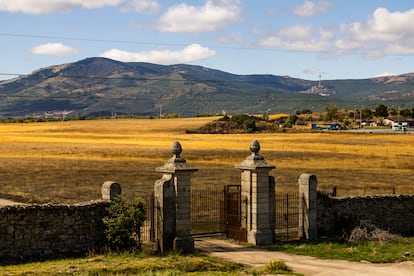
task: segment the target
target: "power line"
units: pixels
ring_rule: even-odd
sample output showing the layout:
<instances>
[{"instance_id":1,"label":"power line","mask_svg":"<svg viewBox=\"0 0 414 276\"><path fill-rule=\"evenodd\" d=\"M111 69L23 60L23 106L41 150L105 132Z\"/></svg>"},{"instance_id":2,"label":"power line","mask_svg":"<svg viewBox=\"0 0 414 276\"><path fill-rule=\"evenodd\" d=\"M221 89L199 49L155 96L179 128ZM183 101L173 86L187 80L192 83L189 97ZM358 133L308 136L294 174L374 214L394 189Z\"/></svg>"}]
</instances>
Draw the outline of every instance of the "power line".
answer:
<instances>
[{"instance_id":1,"label":"power line","mask_svg":"<svg viewBox=\"0 0 414 276\"><path fill-rule=\"evenodd\" d=\"M114 43L129 44L152 45L160 45L177 46L181 47L188 46L188 44L181 43L159 42L136 41L126 40L99 39L91 38L82 38L70 37L58 36L36 35L27 34L9 33L0 33L0 36L15 37L27 38L38 39L57 39L61 40L82 41L90 42L107 43ZM262 48L254 47L234 47L230 46L210 45L206 46L223 49L252 50L256 50L258 49L270 51L275 51L275 49Z\"/></svg>"},{"instance_id":2,"label":"power line","mask_svg":"<svg viewBox=\"0 0 414 276\"><path fill-rule=\"evenodd\" d=\"M0 36L17 37L29 38L40 39L58 39L65 40L82 41L93 42L114 43L135 44L157 45L160 44L175 46L182 46L186 44L163 43L148 42L140 41L136 41L116 40L104 39L82 38L69 37L57 36L33 35L29 34L27 34L5 33L0 33Z\"/></svg>"}]
</instances>

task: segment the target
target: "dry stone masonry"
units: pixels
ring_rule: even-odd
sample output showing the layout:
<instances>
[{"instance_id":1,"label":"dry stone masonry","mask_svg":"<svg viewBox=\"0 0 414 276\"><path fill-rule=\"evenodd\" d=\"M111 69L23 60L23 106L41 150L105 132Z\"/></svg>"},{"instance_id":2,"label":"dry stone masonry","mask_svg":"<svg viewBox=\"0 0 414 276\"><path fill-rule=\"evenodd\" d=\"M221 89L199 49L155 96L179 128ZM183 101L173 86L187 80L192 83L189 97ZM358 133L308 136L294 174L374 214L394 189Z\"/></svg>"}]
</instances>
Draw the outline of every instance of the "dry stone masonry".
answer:
<instances>
[{"instance_id":1,"label":"dry stone masonry","mask_svg":"<svg viewBox=\"0 0 414 276\"><path fill-rule=\"evenodd\" d=\"M104 239L102 219L106 213L105 209L110 204L106 202L96 202L94 203L72 205L43 205L15 206L0 208L0 263L15 262L47 258L55 258L61 256L80 255L90 251L99 250L104 243Z\"/></svg>"},{"instance_id":2,"label":"dry stone masonry","mask_svg":"<svg viewBox=\"0 0 414 276\"><path fill-rule=\"evenodd\" d=\"M0 208L0 264L11 263L18 263L33 260L46 259L69 256L80 256L92 251L99 250L105 245L104 226L101 219L108 214L106 210L110 203L109 199L120 195L120 188L119 184L107 181L102 187L102 192L103 200L99 201L70 205L53 205L49 204L39 205L25 205L11 206Z\"/></svg>"},{"instance_id":3,"label":"dry stone masonry","mask_svg":"<svg viewBox=\"0 0 414 276\"><path fill-rule=\"evenodd\" d=\"M334 198L318 192L317 207L317 229L319 237L331 237L340 236L358 226L362 223L368 223L373 225L380 229L388 231L392 233L410 236L414 236L414 195L389 195L361 196Z\"/></svg>"}]
</instances>

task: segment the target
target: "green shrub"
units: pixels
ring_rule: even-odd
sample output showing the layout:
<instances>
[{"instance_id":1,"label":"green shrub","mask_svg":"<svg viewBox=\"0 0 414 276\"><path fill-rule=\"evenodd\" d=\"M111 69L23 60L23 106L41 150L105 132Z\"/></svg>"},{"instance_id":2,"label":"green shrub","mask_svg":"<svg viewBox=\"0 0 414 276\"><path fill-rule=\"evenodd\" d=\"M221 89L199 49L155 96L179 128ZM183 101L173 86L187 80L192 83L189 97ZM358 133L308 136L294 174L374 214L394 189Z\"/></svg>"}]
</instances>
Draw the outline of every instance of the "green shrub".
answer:
<instances>
[{"instance_id":1,"label":"green shrub","mask_svg":"<svg viewBox=\"0 0 414 276\"><path fill-rule=\"evenodd\" d=\"M233 115L230 119L231 122L234 122L240 125L243 125L246 131L246 132L250 133L255 131L256 129L256 121L257 121L261 120L257 117L244 114L235 114L237 115Z\"/></svg>"},{"instance_id":2,"label":"green shrub","mask_svg":"<svg viewBox=\"0 0 414 276\"><path fill-rule=\"evenodd\" d=\"M264 268L264 273L277 274L291 274L291 270L288 267L284 261L276 260L277 261L272 261L267 264Z\"/></svg>"},{"instance_id":3,"label":"green shrub","mask_svg":"<svg viewBox=\"0 0 414 276\"><path fill-rule=\"evenodd\" d=\"M119 251L135 249L141 250L141 239L140 230L146 218L146 209L145 202L142 198L138 197L131 202L129 202L118 196L111 204L108 210L108 215L102 219L105 226L105 234L109 248Z\"/></svg>"}]
</instances>

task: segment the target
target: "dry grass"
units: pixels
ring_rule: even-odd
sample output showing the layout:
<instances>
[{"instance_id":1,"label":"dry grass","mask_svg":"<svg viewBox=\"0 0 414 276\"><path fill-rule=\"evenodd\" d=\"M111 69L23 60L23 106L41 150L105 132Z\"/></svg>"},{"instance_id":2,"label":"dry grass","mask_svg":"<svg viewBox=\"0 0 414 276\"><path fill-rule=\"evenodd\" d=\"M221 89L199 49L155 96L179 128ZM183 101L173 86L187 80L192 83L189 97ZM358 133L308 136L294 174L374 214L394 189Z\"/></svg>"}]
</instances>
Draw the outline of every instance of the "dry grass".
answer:
<instances>
[{"instance_id":1,"label":"dry grass","mask_svg":"<svg viewBox=\"0 0 414 276\"><path fill-rule=\"evenodd\" d=\"M132 119L77 121L24 124L0 124L0 169L2 190L0 196L11 198L21 198L29 202L72 202L96 199L100 197L100 185L107 180L117 181L122 184L124 194L132 197L137 194L145 194L152 190L155 180L161 177L154 169L162 164L171 156L170 149L173 140L179 140L184 150L182 156L195 167L199 168L193 179L193 186L219 186L239 182L240 172L233 166L239 163L250 153L248 149L250 143L254 138L260 141L264 157L278 168L271 173L276 177L277 185L283 189L296 189L296 183L300 173L307 172L317 174L319 190L330 191L334 186L338 186L338 195L371 193L391 193L394 188L397 193L413 193L414 146L412 135L390 134L299 133L217 135L185 134L185 130L197 128L215 118L199 118L195 119L172 119L154 120Z\"/></svg>"},{"instance_id":2,"label":"dry grass","mask_svg":"<svg viewBox=\"0 0 414 276\"><path fill-rule=\"evenodd\" d=\"M399 236L378 228L376 226L366 222L361 222L361 224L353 229L350 235L346 240L350 243L360 243L369 241L370 242L384 243L396 240L400 237Z\"/></svg>"}]
</instances>

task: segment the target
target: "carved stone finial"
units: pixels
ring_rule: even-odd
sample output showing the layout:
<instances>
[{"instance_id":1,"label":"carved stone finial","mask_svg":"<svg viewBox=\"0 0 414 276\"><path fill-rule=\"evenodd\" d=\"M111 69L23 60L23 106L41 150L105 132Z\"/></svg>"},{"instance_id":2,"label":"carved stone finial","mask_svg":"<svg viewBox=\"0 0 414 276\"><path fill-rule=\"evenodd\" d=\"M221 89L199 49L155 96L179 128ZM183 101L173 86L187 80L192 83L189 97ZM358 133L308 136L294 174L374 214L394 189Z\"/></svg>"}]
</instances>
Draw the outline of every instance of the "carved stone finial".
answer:
<instances>
[{"instance_id":1,"label":"carved stone finial","mask_svg":"<svg viewBox=\"0 0 414 276\"><path fill-rule=\"evenodd\" d=\"M259 155L260 149L260 144L257 140L253 140L250 145L249 148L251 152L252 153L248 156L246 158L243 162L237 165L236 164L236 168L243 169L255 169L260 168L273 169L276 167L275 166L267 162L266 161L263 156Z\"/></svg>"},{"instance_id":2,"label":"carved stone finial","mask_svg":"<svg viewBox=\"0 0 414 276\"><path fill-rule=\"evenodd\" d=\"M257 140L253 140L250 145L250 147L249 147L251 152L256 156L260 155L259 154L260 148L260 144Z\"/></svg>"},{"instance_id":3,"label":"carved stone finial","mask_svg":"<svg viewBox=\"0 0 414 276\"><path fill-rule=\"evenodd\" d=\"M156 168L156 170L165 173L173 173L177 171L197 171L197 169L193 168L191 165L187 164L185 159L179 156L182 152L182 148L181 144L177 141L174 141L171 148L171 151L173 155L163 166Z\"/></svg>"},{"instance_id":4,"label":"carved stone finial","mask_svg":"<svg viewBox=\"0 0 414 276\"><path fill-rule=\"evenodd\" d=\"M176 159L179 159L180 157L181 152L182 154L182 148L181 144L177 141L174 141L172 145L171 151Z\"/></svg>"}]
</instances>

